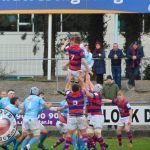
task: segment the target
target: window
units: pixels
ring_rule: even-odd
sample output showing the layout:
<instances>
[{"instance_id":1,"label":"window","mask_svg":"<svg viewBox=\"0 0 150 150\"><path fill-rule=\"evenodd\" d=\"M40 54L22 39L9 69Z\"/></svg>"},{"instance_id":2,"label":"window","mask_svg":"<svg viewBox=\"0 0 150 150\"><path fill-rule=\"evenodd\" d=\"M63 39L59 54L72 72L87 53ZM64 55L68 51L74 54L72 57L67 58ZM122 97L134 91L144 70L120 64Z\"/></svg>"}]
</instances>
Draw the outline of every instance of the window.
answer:
<instances>
[{"instance_id":1,"label":"window","mask_svg":"<svg viewBox=\"0 0 150 150\"><path fill-rule=\"evenodd\" d=\"M13 31L17 31L17 15L0 15L0 31L9 31L9 32Z\"/></svg>"},{"instance_id":2,"label":"window","mask_svg":"<svg viewBox=\"0 0 150 150\"><path fill-rule=\"evenodd\" d=\"M44 22L43 24L44 20L44 15L40 14L42 15L39 15L35 14L34 17L34 32L40 32L44 31Z\"/></svg>"},{"instance_id":3,"label":"window","mask_svg":"<svg viewBox=\"0 0 150 150\"><path fill-rule=\"evenodd\" d=\"M0 32L40 32L38 31L42 32L44 27L43 20L44 22L43 18L44 20L44 15L40 15L36 14L37 15L25 14L20 14L16 15L0 15Z\"/></svg>"},{"instance_id":4,"label":"window","mask_svg":"<svg viewBox=\"0 0 150 150\"><path fill-rule=\"evenodd\" d=\"M26 14L20 14L19 17L19 32L24 32L24 31L28 32L32 32L32 24L33 26L32 21L32 15L28 14L30 15Z\"/></svg>"}]
</instances>

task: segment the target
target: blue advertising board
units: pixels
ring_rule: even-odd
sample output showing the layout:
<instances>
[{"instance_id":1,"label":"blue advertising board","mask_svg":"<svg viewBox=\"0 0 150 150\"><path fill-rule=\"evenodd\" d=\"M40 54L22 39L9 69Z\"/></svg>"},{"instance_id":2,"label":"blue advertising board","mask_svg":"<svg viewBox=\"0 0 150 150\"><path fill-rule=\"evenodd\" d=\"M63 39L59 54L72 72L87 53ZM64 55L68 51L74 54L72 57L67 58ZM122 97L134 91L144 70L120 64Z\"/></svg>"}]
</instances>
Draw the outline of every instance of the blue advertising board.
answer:
<instances>
[{"instance_id":1,"label":"blue advertising board","mask_svg":"<svg viewBox=\"0 0 150 150\"><path fill-rule=\"evenodd\" d=\"M17 12L17 13L25 11L33 12L38 13L61 13L59 12L65 13L77 12L86 13L107 12L124 12L143 13L149 13L150 11L150 0L0 0L0 13L9 12Z\"/></svg>"}]
</instances>

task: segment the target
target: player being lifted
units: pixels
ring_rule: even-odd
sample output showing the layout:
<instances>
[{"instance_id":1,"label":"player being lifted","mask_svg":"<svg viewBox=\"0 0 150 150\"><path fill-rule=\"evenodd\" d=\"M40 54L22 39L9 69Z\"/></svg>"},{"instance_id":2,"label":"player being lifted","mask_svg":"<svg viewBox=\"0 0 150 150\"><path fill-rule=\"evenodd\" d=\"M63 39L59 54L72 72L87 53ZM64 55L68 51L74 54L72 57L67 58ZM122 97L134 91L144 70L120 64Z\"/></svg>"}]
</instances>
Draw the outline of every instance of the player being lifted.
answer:
<instances>
[{"instance_id":1,"label":"player being lifted","mask_svg":"<svg viewBox=\"0 0 150 150\"><path fill-rule=\"evenodd\" d=\"M74 36L76 37L72 37L71 40L71 46L67 46L69 42L68 40L64 41L64 44L61 49L67 51L69 55L69 60L65 66L64 65L64 69L67 69L69 67L68 71L73 75L74 80L78 80L79 71L81 71L81 65L82 63L85 67L86 68L86 72L88 72L89 74L90 70L85 58L85 54L84 50L80 47L80 44L81 40L79 36Z\"/></svg>"}]
</instances>

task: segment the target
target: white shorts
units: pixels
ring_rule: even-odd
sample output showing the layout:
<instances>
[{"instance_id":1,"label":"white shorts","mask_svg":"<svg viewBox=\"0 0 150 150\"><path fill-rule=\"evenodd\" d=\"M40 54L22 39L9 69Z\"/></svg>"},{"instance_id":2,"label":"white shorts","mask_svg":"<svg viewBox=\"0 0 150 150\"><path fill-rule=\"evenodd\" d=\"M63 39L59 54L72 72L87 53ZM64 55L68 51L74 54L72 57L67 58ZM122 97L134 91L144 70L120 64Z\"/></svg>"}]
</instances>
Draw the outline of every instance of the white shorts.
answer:
<instances>
[{"instance_id":1,"label":"white shorts","mask_svg":"<svg viewBox=\"0 0 150 150\"><path fill-rule=\"evenodd\" d=\"M72 130L79 129L79 130L86 129L88 125L87 120L85 116L68 116L67 123L67 128L68 130Z\"/></svg>"},{"instance_id":2,"label":"white shorts","mask_svg":"<svg viewBox=\"0 0 150 150\"><path fill-rule=\"evenodd\" d=\"M102 115L91 115L89 119L90 119L89 124L90 125L92 125L94 129L98 128L102 128L104 123L104 116Z\"/></svg>"},{"instance_id":3,"label":"white shorts","mask_svg":"<svg viewBox=\"0 0 150 150\"><path fill-rule=\"evenodd\" d=\"M127 124L129 119L129 116L125 117L120 117L119 121L118 122L118 126L122 127L123 126Z\"/></svg>"},{"instance_id":4,"label":"white shorts","mask_svg":"<svg viewBox=\"0 0 150 150\"><path fill-rule=\"evenodd\" d=\"M71 73L76 80L78 79L79 72L81 72L81 70L78 70L76 71L68 69L68 72Z\"/></svg>"},{"instance_id":5,"label":"white shorts","mask_svg":"<svg viewBox=\"0 0 150 150\"><path fill-rule=\"evenodd\" d=\"M45 129L44 125L40 123L40 131L44 130Z\"/></svg>"},{"instance_id":6,"label":"white shorts","mask_svg":"<svg viewBox=\"0 0 150 150\"><path fill-rule=\"evenodd\" d=\"M60 134L66 134L67 132L67 124L65 124L59 121L57 121L56 124L57 129L59 130Z\"/></svg>"},{"instance_id":7,"label":"white shorts","mask_svg":"<svg viewBox=\"0 0 150 150\"><path fill-rule=\"evenodd\" d=\"M41 128L41 124L37 118L33 118L29 119L23 119L22 130L22 131L29 132L27 133L31 132L35 135L40 135Z\"/></svg>"},{"instance_id":8,"label":"white shorts","mask_svg":"<svg viewBox=\"0 0 150 150\"><path fill-rule=\"evenodd\" d=\"M17 130L14 136L15 136L15 137L20 135L19 131Z\"/></svg>"}]
</instances>

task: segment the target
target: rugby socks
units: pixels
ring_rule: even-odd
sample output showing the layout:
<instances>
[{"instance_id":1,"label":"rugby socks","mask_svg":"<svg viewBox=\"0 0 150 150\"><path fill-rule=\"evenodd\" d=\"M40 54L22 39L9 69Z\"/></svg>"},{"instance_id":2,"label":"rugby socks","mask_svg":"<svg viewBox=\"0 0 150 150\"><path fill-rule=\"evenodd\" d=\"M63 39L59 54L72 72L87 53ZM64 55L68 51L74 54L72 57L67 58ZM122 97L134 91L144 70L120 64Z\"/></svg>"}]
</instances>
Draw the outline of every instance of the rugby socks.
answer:
<instances>
[{"instance_id":1,"label":"rugby socks","mask_svg":"<svg viewBox=\"0 0 150 150\"><path fill-rule=\"evenodd\" d=\"M22 143L16 140L16 142L13 150L17 150L19 145Z\"/></svg>"},{"instance_id":2,"label":"rugby socks","mask_svg":"<svg viewBox=\"0 0 150 150\"><path fill-rule=\"evenodd\" d=\"M66 137L66 140L63 150L69 150L69 148L71 144L71 137Z\"/></svg>"},{"instance_id":3,"label":"rugby socks","mask_svg":"<svg viewBox=\"0 0 150 150\"><path fill-rule=\"evenodd\" d=\"M60 138L59 138L53 146L55 148L65 141L66 140L62 137Z\"/></svg>"},{"instance_id":4,"label":"rugby socks","mask_svg":"<svg viewBox=\"0 0 150 150\"><path fill-rule=\"evenodd\" d=\"M103 137L99 137L101 138L97 138L97 142L99 142L101 149L101 150L105 150L105 145Z\"/></svg>"},{"instance_id":5,"label":"rugby socks","mask_svg":"<svg viewBox=\"0 0 150 150\"><path fill-rule=\"evenodd\" d=\"M119 134L117 136L118 141L118 145L121 146L122 146L122 136L123 135Z\"/></svg>"},{"instance_id":6,"label":"rugby socks","mask_svg":"<svg viewBox=\"0 0 150 150\"><path fill-rule=\"evenodd\" d=\"M82 134L82 138L84 143L84 146L87 147L88 138L87 134Z\"/></svg>"},{"instance_id":7,"label":"rugby socks","mask_svg":"<svg viewBox=\"0 0 150 150\"><path fill-rule=\"evenodd\" d=\"M96 144L96 142L92 139L94 138L89 138L88 141L88 148L95 148Z\"/></svg>"},{"instance_id":8,"label":"rugby socks","mask_svg":"<svg viewBox=\"0 0 150 150\"><path fill-rule=\"evenodd\" d=\"M44 142L47 136L47 134L42 134L41 133L40 138L39 146L43 145Z\"/></svg>"},{"instance_id":9,"label":"rugby socks","mask_svg":"<svg viewBox=\"0 0 150 150\"><path fill-rule=\"evenodd\" d=\"M127 131L128 138L130 143L132 144L132 132L131 129L128 133Z\"/></svg>"},{"instance_id":10,"label":"rugby socks","mask_svg":"<svg viewBox=\"0 0 150 150\"><path fill-rule=\"evenodd\" d=\"M34 137L29 141L30 142L26 145L29 147L30 147L38 141L38 138Z\"/></svg>"},{"instance_id":11,"label":"rugby socks","mask_svg":"<svg viewBox=\"0 0 150 150\"><path fill-rule=\"evenodd\" d=\"M77 137L74 133L72 136L72 142L74 149L77 149L78 148L77 141Z\"/></svg>"},{"instance_id":12,"label":"rugby socks","mask_svg":"<svg viewBox=\"0 0 150 150\"><path fill-rule=\"evenodd\" d=\"M80 150L81 148L81 150L84 149L84 142L82 138L80 138L78 146Z\"/></svg>"},{"instance_id":13,"label":"rugby socks","mask_svg":"<svg viewBox=\"0 0 150 150\"><path fill-rule=\"evenodd\" d=\"M12 137L3 145L6 146L7 146L13 142L14 144L15 142L16 141L14 137Z\"/></svg>"},{"instance_id":14,"label":"rugby socks","mask_svg":"<svg viewBox=\"0 0 150 150\"><path fill-rule=\"evenodd\" d=\"M29 138L25 138L22 143L22 145L21 149L24 150L24 148L28 143L30 140Z\"/></svg>"}]
</instances>

